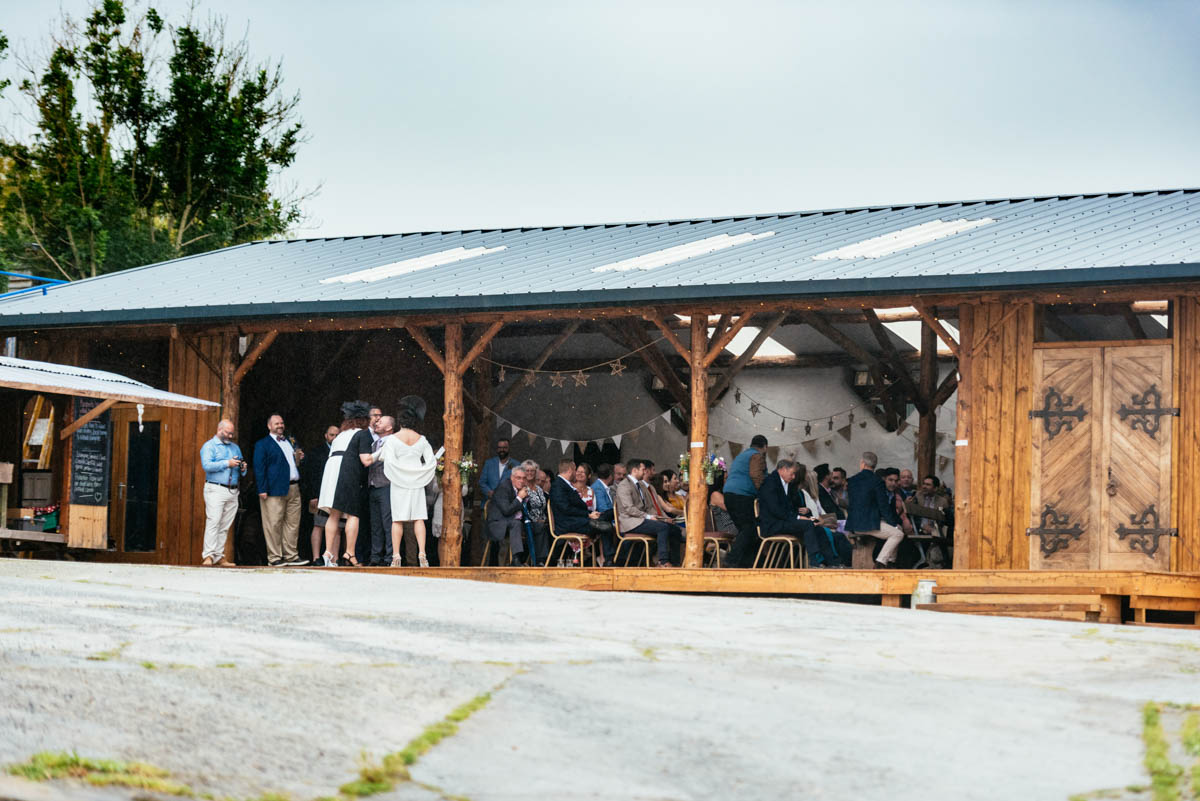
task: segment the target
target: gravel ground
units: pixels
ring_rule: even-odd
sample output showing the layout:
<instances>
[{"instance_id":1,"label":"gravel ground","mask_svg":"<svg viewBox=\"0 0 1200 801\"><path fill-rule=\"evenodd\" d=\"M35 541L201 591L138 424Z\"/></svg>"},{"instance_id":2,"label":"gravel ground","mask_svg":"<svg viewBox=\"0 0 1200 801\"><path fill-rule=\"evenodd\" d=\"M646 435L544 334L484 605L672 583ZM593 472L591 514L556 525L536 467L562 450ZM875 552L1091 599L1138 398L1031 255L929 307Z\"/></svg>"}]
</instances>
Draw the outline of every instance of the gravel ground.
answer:
<instances>
[{"instance_id":1,"label":"gravel ground","mask_svg":"<svg viewBox=\"0 0 1200 801\"><path fill-rule=\"evenodd\" d=\"M239 798L277 790L302 801L329 794L354 776L360 759L394 751L459 705L489 690L493 700L418 762L413 779L471 799L761 799L776 796L821 799L1064 799L1070 794L1143 782L1140 707L1147 700L1200 703L1200 632L962 616L796 600L592 593L346 572L232 570L0 560L0 762L13 764L43 750L147 761L200 791ZM410 783L378 799L387 801L440 797Z\"/></svg>"}]
</instances>

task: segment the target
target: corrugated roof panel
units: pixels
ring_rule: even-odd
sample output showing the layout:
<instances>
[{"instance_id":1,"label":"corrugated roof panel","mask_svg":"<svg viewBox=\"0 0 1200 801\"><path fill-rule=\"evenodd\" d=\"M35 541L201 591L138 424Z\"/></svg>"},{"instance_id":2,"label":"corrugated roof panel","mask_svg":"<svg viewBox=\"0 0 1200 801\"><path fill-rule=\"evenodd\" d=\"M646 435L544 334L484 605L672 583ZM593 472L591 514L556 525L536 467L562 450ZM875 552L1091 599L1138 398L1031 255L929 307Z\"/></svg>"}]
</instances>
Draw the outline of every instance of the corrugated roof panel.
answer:
<instances>
[{"instance_id":1,"label":"corrugated roof panel","mask_svg":"<svg viewBox=\"0 0 1200 801\"><path fill-rule=\"evenodd\" d=\"M543 228L450 231L253 243L61 286L47 292L0 300L0 326L225 318L277 314L431 311L507 307L567 307L584 303L660 302L684 298L756 297L768 292L793 295L966 290L1071 282L1200 279L1200 189L939 203L686 220ZM935 221L984 220L995 221L873 258L814 260L814 256ZM369 282L320 283L326 279L458 248L496 249L470 258ZM721 236L754 235L757 239L644 269L596 272L596 268Z\"/></svg>"}]
</instances>

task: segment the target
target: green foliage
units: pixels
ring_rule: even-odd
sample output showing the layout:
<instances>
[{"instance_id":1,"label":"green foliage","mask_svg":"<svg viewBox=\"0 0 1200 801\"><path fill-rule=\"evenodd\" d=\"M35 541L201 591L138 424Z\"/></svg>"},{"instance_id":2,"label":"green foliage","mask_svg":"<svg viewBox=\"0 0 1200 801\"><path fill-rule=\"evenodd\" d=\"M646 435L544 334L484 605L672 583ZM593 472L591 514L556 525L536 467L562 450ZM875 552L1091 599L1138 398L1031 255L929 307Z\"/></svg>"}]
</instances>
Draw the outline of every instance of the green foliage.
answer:
<instances>
[{"instance_id":1,"label":"green foliage","mask_svg":"<svg viewBox=\"0 0 1200 801\"><path fill-rule=\"evenodd\" d=\"M1168 744L1161 722L1161 710L1157 704L1150 702L1143 707L1143 739L1145 746L1144 764L1151 778L1154 801L1179 801L1179 781L1183 771L1181 767L1171 762L1168 753Z\"/></svg>"},{"instance_id":2,"label":"green foliage","mask_svg":"<svg viewBox=\"0 0 1200 801\"><path fill-rule=\"evenodd\" d=\"M10 766L7 771L12 775L35 781L66 778L75 778L96 786L122 786L181 796L194 796L193 791L185 785L170 781L165 770L144 763L84 758L75 753L57 752L39 752L26 762Z\"/></svg>"},{"instance_id":3,"label":"green foliage","mask_svg":"<svg viewBox=\"0 0 1200 801\"><path fill-rule=\"evenodd\" d=\"M285 94L279 65L253 63L246 40L228 41L220 23L202 28L189 20L170 26L151 8L132 20L122 0L96 0L82 24L64 17L45 63L34 65L18 84L21 113L33 122L28 135L0 138L0 267L56 277L77 279L281 234L300 219L300 198L278 196L270 186L280 171L294 162L302 130L296 115L298 96ZM0 60L8 43L0 34ZM168 58L155 57L165 47Z\"/></svg>"}]
</instances>

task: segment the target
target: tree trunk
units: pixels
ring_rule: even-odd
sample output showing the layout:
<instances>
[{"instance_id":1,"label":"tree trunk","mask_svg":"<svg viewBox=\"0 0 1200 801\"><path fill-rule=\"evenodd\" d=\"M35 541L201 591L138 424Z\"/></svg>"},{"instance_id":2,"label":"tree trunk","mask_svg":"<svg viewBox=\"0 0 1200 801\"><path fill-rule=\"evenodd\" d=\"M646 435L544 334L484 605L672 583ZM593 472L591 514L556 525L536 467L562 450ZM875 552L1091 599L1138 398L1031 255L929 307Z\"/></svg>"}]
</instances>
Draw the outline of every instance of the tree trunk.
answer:
<instances>
[{"instance_id":1,"label":"tree trunk","mask_svg":"<svg viewBox=\"0 0 1200 801\"><path fill-rule=\"evenodd\" d=\"M462 352L462 325L456 323L445 326L444 370L444 431L443 520L441 541L439 547L440 561L443 566L454 567L460 565L462 538L462 499L460 474L455 462L461 460L463 451L464 419L462 378L458 370Z\"/></svg>"},{"instance_id":2,"label":"tree trunk","mask_svg":"<svg viewBox=\"0 0 1200 801\"><path fill-rule=\"evenodd\" d=\"M704 550L703 538L707 520L708 490L703 471L703 463L707 455L708 423L708 403L707 368L705 361L708 346L707 333L707 321L704 315L693 313L691 319L690 363L691 401L686 547L683 562L684 567L697 568L702 566Z\"/></svg>"}]
</instances>

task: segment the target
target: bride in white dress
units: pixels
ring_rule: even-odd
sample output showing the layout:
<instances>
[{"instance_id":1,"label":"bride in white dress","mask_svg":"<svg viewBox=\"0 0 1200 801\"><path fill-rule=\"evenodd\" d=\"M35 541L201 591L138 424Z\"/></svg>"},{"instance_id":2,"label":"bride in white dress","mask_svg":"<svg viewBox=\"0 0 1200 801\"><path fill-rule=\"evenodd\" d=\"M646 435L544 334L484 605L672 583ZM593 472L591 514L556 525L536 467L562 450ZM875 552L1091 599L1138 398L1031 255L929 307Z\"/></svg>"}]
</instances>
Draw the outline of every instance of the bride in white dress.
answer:
<instances>
[{"instance_id":1,"label":"bride in white dress","mask_svg":"<svg viewBox=\"0 0 1200 801\"><path fill-rule=\"evenodd\" d=\"M398 430L388 437L375 456L375 460L383 463L385 476L389 479L392 519L393 567L401 566L401 547L404 522L412 522L419 552L419 566L427 568L425 521L428 515L426 503L425 488L434 477L436 470L436 457L428 441L415 429L423 420L425 405L423 400L414 396L409 396L401 400L401 407L397 417Z\"/></svg>"}]
</instances>

